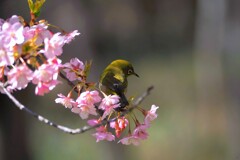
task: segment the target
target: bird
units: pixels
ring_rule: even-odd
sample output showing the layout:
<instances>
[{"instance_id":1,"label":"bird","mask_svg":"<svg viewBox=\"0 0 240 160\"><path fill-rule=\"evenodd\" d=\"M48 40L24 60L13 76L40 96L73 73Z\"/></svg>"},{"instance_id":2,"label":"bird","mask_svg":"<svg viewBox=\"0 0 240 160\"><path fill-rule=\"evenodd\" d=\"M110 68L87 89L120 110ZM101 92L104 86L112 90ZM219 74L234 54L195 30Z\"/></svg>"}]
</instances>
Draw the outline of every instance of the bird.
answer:
<instances>
[{"instance_id":1,"label":"bird","mask_svg":"<svg viewBox=\"0 0 240 160\"><path fill-rule=\"evenodd\" d=\"M139 76L137 73L136 74L132 65L129 61L120 59L112 61L106 68L105 68L100 77L99 83L99 87L102 92L107 95L118 95L120 98L120 109L124 109L129 103L125 95L127 88L128 84L127 77L131 75L136 75L134 76L139 77Z\"/></svg>"}]
</instances>

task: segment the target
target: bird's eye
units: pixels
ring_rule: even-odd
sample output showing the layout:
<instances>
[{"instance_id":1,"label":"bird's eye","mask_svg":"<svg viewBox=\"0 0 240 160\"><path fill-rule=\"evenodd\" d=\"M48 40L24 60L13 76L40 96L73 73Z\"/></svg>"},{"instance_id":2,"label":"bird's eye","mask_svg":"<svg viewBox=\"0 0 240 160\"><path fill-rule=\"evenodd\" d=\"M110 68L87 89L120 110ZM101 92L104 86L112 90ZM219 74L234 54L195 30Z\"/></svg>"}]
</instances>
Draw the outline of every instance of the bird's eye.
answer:
<instances>
[{"instance_id":1,"label":"bird's eye","mask_svg":"<svg viewBox=\"0 0 240 160\"><path fill-rule=\"evenodd\" d=\"M131 75L133 72L133 70L129 69L128 71L128 75Z\"/></svg>"}]
</instances>

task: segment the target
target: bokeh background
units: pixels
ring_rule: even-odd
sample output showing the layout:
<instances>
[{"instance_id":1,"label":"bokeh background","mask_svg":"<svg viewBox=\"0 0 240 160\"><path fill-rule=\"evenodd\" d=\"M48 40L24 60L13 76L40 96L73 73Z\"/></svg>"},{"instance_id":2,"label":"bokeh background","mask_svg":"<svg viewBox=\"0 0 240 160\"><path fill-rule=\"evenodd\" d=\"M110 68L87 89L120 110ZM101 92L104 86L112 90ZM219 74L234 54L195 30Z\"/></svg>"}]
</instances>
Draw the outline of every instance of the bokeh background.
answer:
<instances>
[{"instance_id":1,"label":"bokeh background","mask_svg":"<svg viewBox=\"0 0 240 160\"><path fill-rule=\"evenodd\" d=\"M93 64L89 81L97 81L101 72L107 64L116 59L126 59L131 61L141 78L129 77L128 96L138 96L149 86L153 84L155 88L149 97L142 103L142 107L148 109L153 104L159 105L158 118L152 125L149 131L150 137L138 147L132 146L125 146L116 143L102 142L97 143L91 135L94 131L78 135L68 135L54 128L44 125L29 115L17 109L6 96L0 94L0 159L7 160L57 160L75 159L120 160L124 159L153 160L240 160L240 46L240 0L234 0L110 0L48 0L42 9L41 18L68 31L77 29L82 33L72 43L64 48L64 53L61 57L65 63L72 57L77 57L82 60L92 60ZM60 124L75 128L79 127L85 124L79 117L63 107L54 103L54 99L59 92L67 93L70 87L65 84L58 87L51 93L43 97L34 97L34 89L31 85L25 90L14 94L20 101L34 111ZM27 0L0 0L0 17L5 19L14 14L20 15L29 20Z\"/></svg>"}]
</instances>

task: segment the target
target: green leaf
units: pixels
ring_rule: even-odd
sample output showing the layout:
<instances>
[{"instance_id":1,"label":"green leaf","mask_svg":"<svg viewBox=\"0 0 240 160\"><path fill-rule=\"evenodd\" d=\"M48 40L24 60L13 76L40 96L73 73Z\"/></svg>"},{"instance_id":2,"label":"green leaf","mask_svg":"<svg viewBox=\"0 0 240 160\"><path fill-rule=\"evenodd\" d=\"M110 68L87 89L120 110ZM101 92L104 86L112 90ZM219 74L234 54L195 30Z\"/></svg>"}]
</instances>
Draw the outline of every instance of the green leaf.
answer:
<instances>
[{"instance_id":1,"label":"green leaf","mask_svg":"<svg viewBox=\"0 0 240 160\"><path fill-rule=\"evenodd\" d=\"M34 7L33 1L32 0L28 0L28 4L30 9L30 11L32 11Z\"/></svg>"},{"instance_id":2,"label":"green leaf","mask_svg":"<svg viewBox=\"0 0 240 160\"><path fill-rule=\"evenodd\" d=\"M36 0L35 3L31 0L28 0L28 3L31 13L34 14L35 17L38 17L40 15L40 11L42 7L45 2L45 0Z\"/></svg>"}]
</instances>

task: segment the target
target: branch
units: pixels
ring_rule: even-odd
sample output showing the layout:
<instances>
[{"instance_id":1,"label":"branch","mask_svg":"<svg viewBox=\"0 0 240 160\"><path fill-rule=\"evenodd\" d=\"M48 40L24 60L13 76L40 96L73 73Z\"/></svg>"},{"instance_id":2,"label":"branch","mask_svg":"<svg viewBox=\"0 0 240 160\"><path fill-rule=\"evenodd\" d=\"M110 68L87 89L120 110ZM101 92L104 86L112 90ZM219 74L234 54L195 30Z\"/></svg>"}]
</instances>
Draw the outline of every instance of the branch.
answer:
<instances>
[{"instance_id":1,"label":"branch","mask_svg":"<svg viewBox=\"0 0 240 160\"><path fill-rule=\"evenodd\" d=\"M81 128L72 129L61 125L59 125L38 114L34 112L19 102L4 86L4 84L0 82L0 88L8 97L15 105L19 109L24 111L31 115L35 118L44 123L48 125L56 128L66 133L73 134L80 134L92 129L96 128L102 125L104 125L111 122L116 120L118 118L114 118L109 120L102 121L100 124L93 126L85 126ZM150 93L150 92L153 88L153 86L151 86L135 101L129 109L123 112L122 113L120 116L124 116L126 114L130 112L140 104Z\"/></svg>"}]
</instances>

